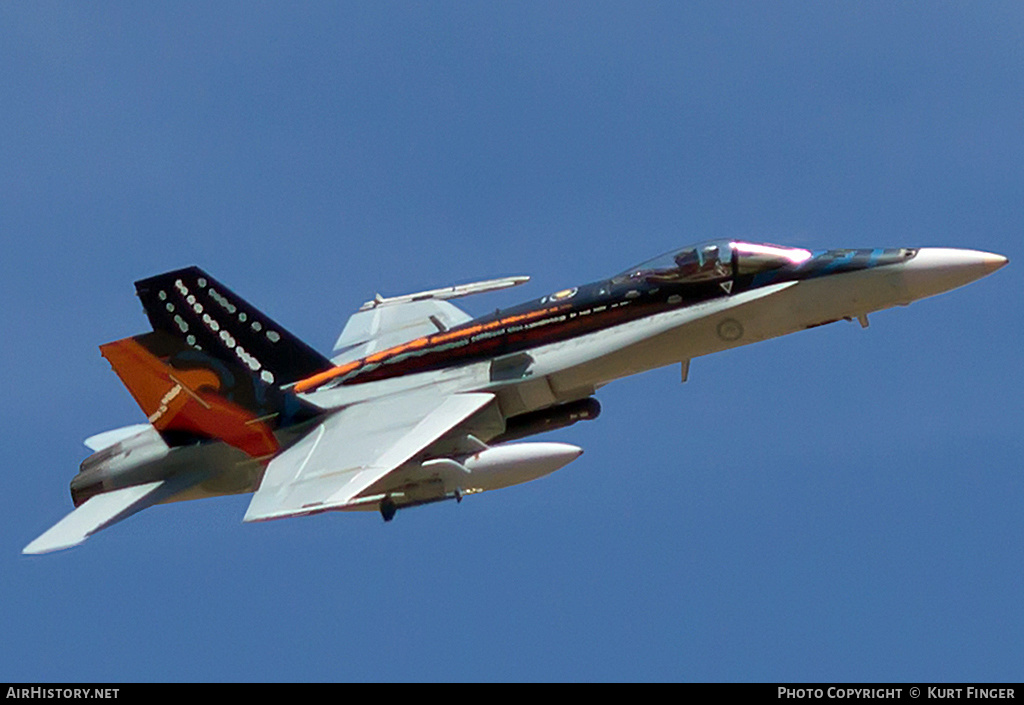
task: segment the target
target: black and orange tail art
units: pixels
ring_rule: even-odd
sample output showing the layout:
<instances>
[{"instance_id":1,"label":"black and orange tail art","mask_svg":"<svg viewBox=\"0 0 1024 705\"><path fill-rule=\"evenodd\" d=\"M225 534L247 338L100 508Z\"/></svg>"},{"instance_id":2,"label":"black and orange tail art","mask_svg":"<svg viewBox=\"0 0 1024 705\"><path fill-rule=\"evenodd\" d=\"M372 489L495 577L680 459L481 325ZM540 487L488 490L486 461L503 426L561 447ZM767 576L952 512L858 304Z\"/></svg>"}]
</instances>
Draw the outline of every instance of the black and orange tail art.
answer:
<instances>
[{"instance_id":1,"label":"black and orange tail art","mask_svg":"<svg viewBox=\"0 0 1024 705\"><path fill-rule=\"evenodd\" d=\"M248 370L188 345L161 331L117 340L99 347L101 351L153 425L171 446L184 445L210 439L221 440L255 458L267 458L277 453L279 446L273 430L316 416L316 411L293 395L264 384Z\"/></svg>"},{"instance_id":2,"label":"black and orange tail art","mask_svg":"<svg viewBox=\"0 0 1024 705\"><path fill-rule=\"evenodd\" d=\"M179 340L186 345L249 371L266 385L281 387L332 368L330 361L201 269L193 266L169 272L135 282L136 291L154 330Z\"/></svg>"}]
</instances>

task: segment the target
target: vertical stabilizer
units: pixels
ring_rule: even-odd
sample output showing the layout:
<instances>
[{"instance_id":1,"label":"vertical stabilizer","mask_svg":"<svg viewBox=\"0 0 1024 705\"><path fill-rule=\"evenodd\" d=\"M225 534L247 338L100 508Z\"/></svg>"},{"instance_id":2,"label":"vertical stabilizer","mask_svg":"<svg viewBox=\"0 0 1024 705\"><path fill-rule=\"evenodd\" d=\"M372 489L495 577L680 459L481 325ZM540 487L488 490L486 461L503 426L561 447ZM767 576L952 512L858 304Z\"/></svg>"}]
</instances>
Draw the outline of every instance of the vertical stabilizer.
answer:
<instances>
[{"instance_id":1,"label":"vertical stabilizer","mask_svg":"<svg viewBox=\"0 0 1024 705\"><path fill-rule=\"evenodd\" d=\"M192 443L204 439L219 439L257 459L273 455L279 448L274 432L278 428L290 426L318 415L318 411L292 394L261 383L249 370L194 349L163 333L152 333L116 341L100 346L100 350L146 415L148 420L170 446Z\"/></svg>"},{"instance_id":2,"label":"vertical stabilizer","mask_svg":"<svg viewBox=\"0 0 1024 705\"><path fill-rule=\"evenodd\" d=\"M192 266L135 282L136 290L154 330L166 333L183 341L189 346L206 352L222 359L236 362L255 373L263 383L277 386L286 385L330 368L330 361L198 267Z\"/></svg>"}]
</instances>

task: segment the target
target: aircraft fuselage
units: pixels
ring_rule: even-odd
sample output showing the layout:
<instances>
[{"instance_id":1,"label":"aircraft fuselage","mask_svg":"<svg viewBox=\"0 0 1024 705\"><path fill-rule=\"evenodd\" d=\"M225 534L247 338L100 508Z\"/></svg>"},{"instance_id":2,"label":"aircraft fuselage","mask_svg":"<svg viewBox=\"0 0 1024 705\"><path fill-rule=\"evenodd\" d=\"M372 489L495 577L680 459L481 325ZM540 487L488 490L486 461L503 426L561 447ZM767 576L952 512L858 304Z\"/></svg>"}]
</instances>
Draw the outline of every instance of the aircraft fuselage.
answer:
<instances>
[{"instance_id":1,"label":"aircraft fuselage","mask_svg":"<svg viewBox=\"0 0 1024 705\"><path fill-rule=\"evenodd\" d=\"M610 278L561 291L475 319L468 323L399 345L311 377L296 385L296 391L310 391L319 387L363 383L465 364L474 361L508 355L587 334L624 323L786 281L795 281L904 263L915 256L916 250L890 249L832 250L813 253L792 248L775 248L777 252L745 252L734 247L740 243L718 242L696 246L710 248L703 261L684 262L674 268L636 268ZM759 263L748 261L758 257L768 261ZM687 248L680 260L693 251Z\"/></svg>"}]
</instances>

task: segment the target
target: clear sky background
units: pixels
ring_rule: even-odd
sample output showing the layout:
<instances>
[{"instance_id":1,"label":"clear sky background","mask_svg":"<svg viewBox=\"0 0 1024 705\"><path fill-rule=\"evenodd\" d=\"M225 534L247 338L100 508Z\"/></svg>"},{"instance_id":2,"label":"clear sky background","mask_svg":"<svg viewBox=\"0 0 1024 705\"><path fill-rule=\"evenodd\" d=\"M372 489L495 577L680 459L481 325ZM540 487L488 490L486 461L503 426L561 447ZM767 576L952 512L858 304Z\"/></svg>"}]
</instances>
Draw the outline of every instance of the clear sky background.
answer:
<instances>
[{"instance_id":1,"label":"clear sky background","mask_svg":"<svg viewBox=\"0 0 1024 705\"><path fill-rule=\"evenodd\" d=\"M0 311L4 472L0 494L0 681L382 680L1019 681L1024 677L1024 495L1021 376L1024 171L1024 5L1018 2L718 2L0 3ZM581 445L587 452L564 470L531 484L404 512L386 526L377 514L342 514L243 526L247 496L155 507L63 553L25 558L20 549L72 509L67 485L87 453L82 438L144 419L96 346L149 329L131 282L173 268L197 263L314 346L328 352L348 315L366 299L509 274L533 275L522 288L463 301L475 314L609 275L669 249L722 236L809 247L958 246L1007 254L1010 266L967 288L872 317L870 329L842 323L696 360L684 386L675 367L623 380L601 389L602 417L545 437Z\"/></svg>"}]
</instances>

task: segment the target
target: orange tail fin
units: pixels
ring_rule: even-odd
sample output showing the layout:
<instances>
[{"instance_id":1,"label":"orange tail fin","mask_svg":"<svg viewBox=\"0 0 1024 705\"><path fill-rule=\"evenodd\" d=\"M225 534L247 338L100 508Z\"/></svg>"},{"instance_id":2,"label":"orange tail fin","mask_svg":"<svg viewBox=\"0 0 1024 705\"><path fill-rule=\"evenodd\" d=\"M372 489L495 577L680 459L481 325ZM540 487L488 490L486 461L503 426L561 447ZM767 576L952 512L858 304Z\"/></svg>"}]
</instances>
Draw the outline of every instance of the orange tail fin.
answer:
<instances>
[{"instance_id":1,"label":"orange tail fin","mask_svg":"<svg viewBox=\"0 0 1024 705\"><path fill-rule=\"evenodd\" d=\"M158 357L141 342L145 335L116 341L100 346L101 353L107 359L155 428L161 432L181 432L201 437L219 439L256 458L274 455L279 449L279 444L266 420L221 395L223 381L215 370L205 367L178 369Z\"/></svg>"}]
</instances>

